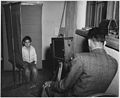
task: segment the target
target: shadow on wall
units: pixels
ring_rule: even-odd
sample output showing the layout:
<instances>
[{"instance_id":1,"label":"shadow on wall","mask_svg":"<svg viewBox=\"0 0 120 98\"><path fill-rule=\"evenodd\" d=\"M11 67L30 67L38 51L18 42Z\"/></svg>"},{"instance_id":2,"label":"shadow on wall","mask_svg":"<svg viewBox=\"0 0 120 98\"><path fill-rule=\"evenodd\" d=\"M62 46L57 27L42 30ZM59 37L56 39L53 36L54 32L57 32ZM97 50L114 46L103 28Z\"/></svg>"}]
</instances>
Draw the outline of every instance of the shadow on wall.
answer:
<instances>
[{"instance_id":1,"label":"shadow on wall","mask_svg":"<svg viewBox=\"0 0 120 98\"><path fill-rule=\"evenodd\" d=\"M45 60L43 62L43 68L47 69L52 70L53 66L52 51L51 47L47 47L45 51Z\"/></svg>"},{"instance_id":2,"label":"shadow on wall","mask_svg":"<svg viewBox=\"0 0 120 98\"><path fill-rule=\"evenodd\" d=\"M82 46L83 53L84 52L89 52L88 39L84 39Z\"/></svg>"}]
</instances>

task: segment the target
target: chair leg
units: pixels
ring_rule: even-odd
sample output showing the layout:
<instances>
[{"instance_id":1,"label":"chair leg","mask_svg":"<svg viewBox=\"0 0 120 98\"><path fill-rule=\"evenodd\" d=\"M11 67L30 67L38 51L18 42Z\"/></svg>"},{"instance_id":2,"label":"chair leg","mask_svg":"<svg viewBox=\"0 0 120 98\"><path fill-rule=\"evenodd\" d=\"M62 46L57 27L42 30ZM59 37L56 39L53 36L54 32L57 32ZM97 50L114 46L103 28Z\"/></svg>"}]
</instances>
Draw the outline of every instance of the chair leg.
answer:
<instances>
[{"instance_id":1,"label":"chair leg","mask_svg":"<svg viewBox=\"0 0 120 98\"><path fill-rule=\"evenodd\" d=\"M23 84L24 82L24 70L22 70L21 73L21 80Z\"/></svg>"},{"instance_id":2,"label":"chair leg","mask_svg":"<svg viewBox=\"0 0 120 98\"><path fill-rule=\"evenodd\" d=\"M19 78L18 81L19 85L20 83L20 68L18 72L19 77L17 78Z\"/></svg>"},{"instance_id":3,"label":"chair leg","mask_svg":"<svg viewBox=\"0 0 120 98\"><path fill-rule=\"evenodd\" d=\"M14 65L13 67L13 76L14 88L17 86L16 75Z\"/></svg>"},{"instance_id":4,"label":"chair leg","mask_svg":"<svg viewBox=\"0 0 120 98\"><path fill-rule=\"evenodd\" d=\"M19 77L17 78L19 78L18 82L19 80L19 85L22 84L22 70L20 68L18 73Z\"/></svg>"},{"instance_id":5,"label":"chair leg","mask_svg":"<svg viewBox=\"0 0 120 98\"><path fill-rule=\"evenodd\" d=\"M22 69L21 68L20 79L22 85L24 82L24 77L25 79L24 74L24 70Z\"/></svg>"}]
</instances>

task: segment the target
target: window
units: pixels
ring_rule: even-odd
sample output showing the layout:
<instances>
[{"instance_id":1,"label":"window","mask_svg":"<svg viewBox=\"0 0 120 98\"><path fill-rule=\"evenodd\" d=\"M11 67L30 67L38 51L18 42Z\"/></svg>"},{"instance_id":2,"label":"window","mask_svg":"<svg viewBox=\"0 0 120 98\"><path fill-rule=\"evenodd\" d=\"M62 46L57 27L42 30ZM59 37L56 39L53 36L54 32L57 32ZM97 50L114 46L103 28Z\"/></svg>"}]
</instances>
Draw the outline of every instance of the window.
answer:
<instances>
[{"instance_id":1,"label":"window","mask_svg":"<svg viewBox=\"0 0 120 98\"><path fill-rule=\"evenodd\" d=\"M87 4L86 19L86 28L88 27L92 28L90 27L98 27L101 22L102 24L103 20L104 22L108 22L104 24L104 23L101 25L104 26L107 24L108 24L107 27L108 28L108 25L110 28L109 29L111 29L111 26L114 27L114 23L115 25L115 29L114 29L115 32L112 31L114 30L109 30L108 31L107 33L108 35L106 39L107 39L107 43L106 45L117 50L119 50L119 1L88 1ZM109 24L111 24L110 27L109 25Z\"/></svg>"},{"instance_id":2,"label":"window","mask_svg":"<svg viewBox=\"0 0 120 98\"><path fill-rule=\"evenodd\" d=\"M105 1L88 1L87 4L87 9L86 13L87 11L86 16L86 27L97 27L102 20L105 19L106 19L107 6L107 2Z\"/></svg>"}]
</instances>

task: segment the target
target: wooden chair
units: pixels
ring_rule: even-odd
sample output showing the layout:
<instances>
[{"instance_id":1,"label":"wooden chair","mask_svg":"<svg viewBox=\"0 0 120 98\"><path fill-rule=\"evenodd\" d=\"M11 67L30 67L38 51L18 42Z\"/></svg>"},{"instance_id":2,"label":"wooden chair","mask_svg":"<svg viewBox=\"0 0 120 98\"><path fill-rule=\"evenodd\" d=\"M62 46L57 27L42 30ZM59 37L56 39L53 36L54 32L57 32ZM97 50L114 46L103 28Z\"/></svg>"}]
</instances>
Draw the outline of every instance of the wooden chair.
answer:
<instances>
[{"instance_id":1,"label":"wooden chair","mask_svg":"<svg viewBox=\"0 0 120 98\"><path fill-rule=\"evenodd\" d=\"M17 75L18 85L20 85L24 83L24 69L21 65L17 64L16 67ZM18 67L19 66L21 67Z\"/></svg>"}]
</instances>

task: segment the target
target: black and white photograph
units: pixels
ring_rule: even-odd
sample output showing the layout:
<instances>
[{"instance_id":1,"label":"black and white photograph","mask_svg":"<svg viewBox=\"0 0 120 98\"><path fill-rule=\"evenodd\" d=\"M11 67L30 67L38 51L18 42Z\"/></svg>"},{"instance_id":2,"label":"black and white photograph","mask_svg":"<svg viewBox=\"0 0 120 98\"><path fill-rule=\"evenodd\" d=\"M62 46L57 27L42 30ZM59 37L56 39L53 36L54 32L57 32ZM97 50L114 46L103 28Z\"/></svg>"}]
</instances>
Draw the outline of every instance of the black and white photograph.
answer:
<instances>
[{"instance_id":1,"label":"black and white photograph","mask_svg":"<svg viewBox=\"0 0 120 98\"><path fill-rule=\"evenodd\" d=\"M71 1L66 0L56 1L36 0L28 1L18 0L9 1L1 0L1 64L1 85L0 89L1 93L0 97L119 97L119 22L120 24L119 15L119 1L106 1L98 0L94 1L82 0Z\"/></svg>"}]
</instances>

